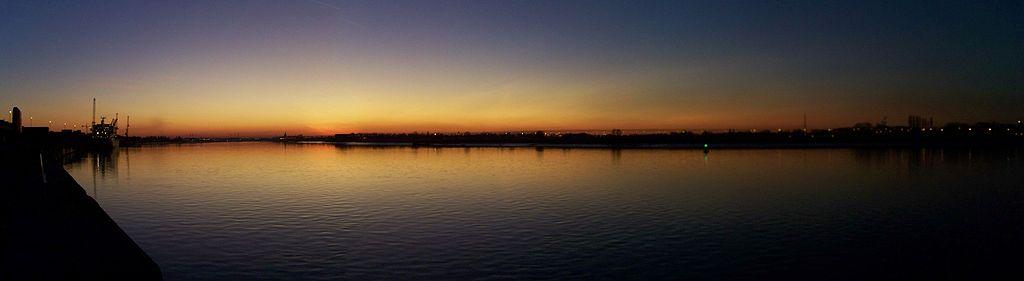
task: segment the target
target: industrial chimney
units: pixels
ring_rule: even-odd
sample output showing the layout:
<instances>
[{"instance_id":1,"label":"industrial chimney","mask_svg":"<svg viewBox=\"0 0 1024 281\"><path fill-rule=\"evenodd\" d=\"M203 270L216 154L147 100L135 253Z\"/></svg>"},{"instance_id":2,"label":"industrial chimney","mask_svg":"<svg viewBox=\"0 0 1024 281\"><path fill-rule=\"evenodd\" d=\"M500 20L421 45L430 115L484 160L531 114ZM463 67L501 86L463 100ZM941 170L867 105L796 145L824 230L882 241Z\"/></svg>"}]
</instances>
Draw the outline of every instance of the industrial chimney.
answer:
<instances>
[{"instance_id":1,"label":"industrial chimney","mask_svg":"<svg viewBox=\"0 0 1024 281\"><path fill-rule=\"evenodd\" d=\"M11 112L12 114L12 123L14 127L15 132L17 133L21 133L22 131L22 114L19 108L18 107L14 107Z\"/></svg>"}]
</instances>

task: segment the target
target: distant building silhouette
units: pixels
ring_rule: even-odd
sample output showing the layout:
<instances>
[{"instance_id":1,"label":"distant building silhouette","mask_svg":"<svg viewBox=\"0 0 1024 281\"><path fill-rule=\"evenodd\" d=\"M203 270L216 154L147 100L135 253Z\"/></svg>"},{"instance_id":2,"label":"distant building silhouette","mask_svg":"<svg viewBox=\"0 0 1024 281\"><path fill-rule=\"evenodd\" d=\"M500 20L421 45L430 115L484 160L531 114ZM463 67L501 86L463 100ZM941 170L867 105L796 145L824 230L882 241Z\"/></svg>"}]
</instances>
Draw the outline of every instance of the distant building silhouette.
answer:
<instances>
[{"instance_id":1,"label":"distant building silhouette","mask_svg":"<svg viewBox=\"0 0 1024 281\"><path fill-rule=\"evenodd\" d=\"M22 119L22 115L21 111L18 107L14 107L11 112L12 116L12 122L13 128L16 133L21 133L22 131L22 123L23 123Z\"/></svg>"},{"instance_id":2,"label":"distant building silhouette","mask_svg":"<svg viewBox=\"0 0 1024 281\"><path fill-rule=\"evenodd\" d=\"M926 118L914 115L910 115L908 118L908 127L913 128L929 128L933 127L933 121L932 117Z\"/></svg>"}]
</instances>

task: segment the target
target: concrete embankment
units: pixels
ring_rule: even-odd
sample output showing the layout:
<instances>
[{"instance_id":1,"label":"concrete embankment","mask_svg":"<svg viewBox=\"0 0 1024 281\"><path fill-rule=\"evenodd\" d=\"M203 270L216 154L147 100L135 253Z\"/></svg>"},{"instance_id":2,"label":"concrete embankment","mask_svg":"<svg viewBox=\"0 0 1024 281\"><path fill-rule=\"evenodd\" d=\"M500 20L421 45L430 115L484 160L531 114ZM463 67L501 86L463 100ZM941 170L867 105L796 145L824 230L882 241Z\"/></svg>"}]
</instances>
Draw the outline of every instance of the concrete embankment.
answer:
<instances>
[{"instance_id":1,"label":"concrete embankment","mask_svg":"<svg viewBox=\"0 0 1024 281\"><path fill-rule=\"evenodd\" d=\"M162 280L160 268L106 213L56 161L51 161L37 152L12 146L0 146L0 167L0 194L3 210L3 216L0 222L0 253L0 280Z\"/></svg>"}]
</instances>

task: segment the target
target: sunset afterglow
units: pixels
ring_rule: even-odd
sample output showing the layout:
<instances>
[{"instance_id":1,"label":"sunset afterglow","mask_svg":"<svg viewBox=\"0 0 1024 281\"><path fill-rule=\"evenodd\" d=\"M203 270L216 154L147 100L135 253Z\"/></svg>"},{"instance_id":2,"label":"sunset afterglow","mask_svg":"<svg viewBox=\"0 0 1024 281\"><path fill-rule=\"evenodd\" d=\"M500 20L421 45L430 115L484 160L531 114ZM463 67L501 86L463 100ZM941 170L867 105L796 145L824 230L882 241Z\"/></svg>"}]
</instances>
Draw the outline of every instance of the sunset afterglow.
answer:
<instances>
[{"instance_id":1,"label":"sunset afterglow","mask_svg":"<svg viewBox=\"0 0 1024 281\"><path fill-rule=\"evenodd\" d=\"M688 2L631 3L556 1L482 1L338 2L312 1L200 1L191 3L118 1L16 2L1 6L0 103L19 106L35 119L72 124L89 123L91 96L98 99L100 115L132 115L132 130L139 135L232 135L323 134L362 132L630 129L708 129L799 128L805 113L812 127L825 128L916 114L942 117L941 121L1011 121L1020 110L1022 57L1019 24L1020 6L977 5L952 8L937 4L833 4ZM868 10L893 11L876 13L854 13Z\"/></svg>"}]
</instances>

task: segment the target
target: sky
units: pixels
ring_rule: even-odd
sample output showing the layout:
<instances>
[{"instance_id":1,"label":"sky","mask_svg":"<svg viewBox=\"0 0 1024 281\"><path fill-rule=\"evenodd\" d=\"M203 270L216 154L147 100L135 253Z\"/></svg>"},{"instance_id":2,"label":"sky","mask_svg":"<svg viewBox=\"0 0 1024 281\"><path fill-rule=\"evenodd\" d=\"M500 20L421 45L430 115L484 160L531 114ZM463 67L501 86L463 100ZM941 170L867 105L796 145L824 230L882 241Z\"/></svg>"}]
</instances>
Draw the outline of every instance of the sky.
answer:
<instances>
[{"instance_id":1,"label":"sky","mask_svg":"<svg viewBox=\"0 0 1024 281\"><path fill-rule=\"evenodd\" d=\"M96 1L0 0L0 105L20 107L37 127L53 120L53 129L90 122L92 97L98 99L98 116L130 116L133 135L257 136L364 132L645 129L760 129L801 127L804 113L811 128L846 127L856 122L889 120L891 124L905 124L908 115L934 116L936 122L1016 121L1024 115L1024 1L423 1L253 0L237 1Z\"/></svg>"}]
</instances>

